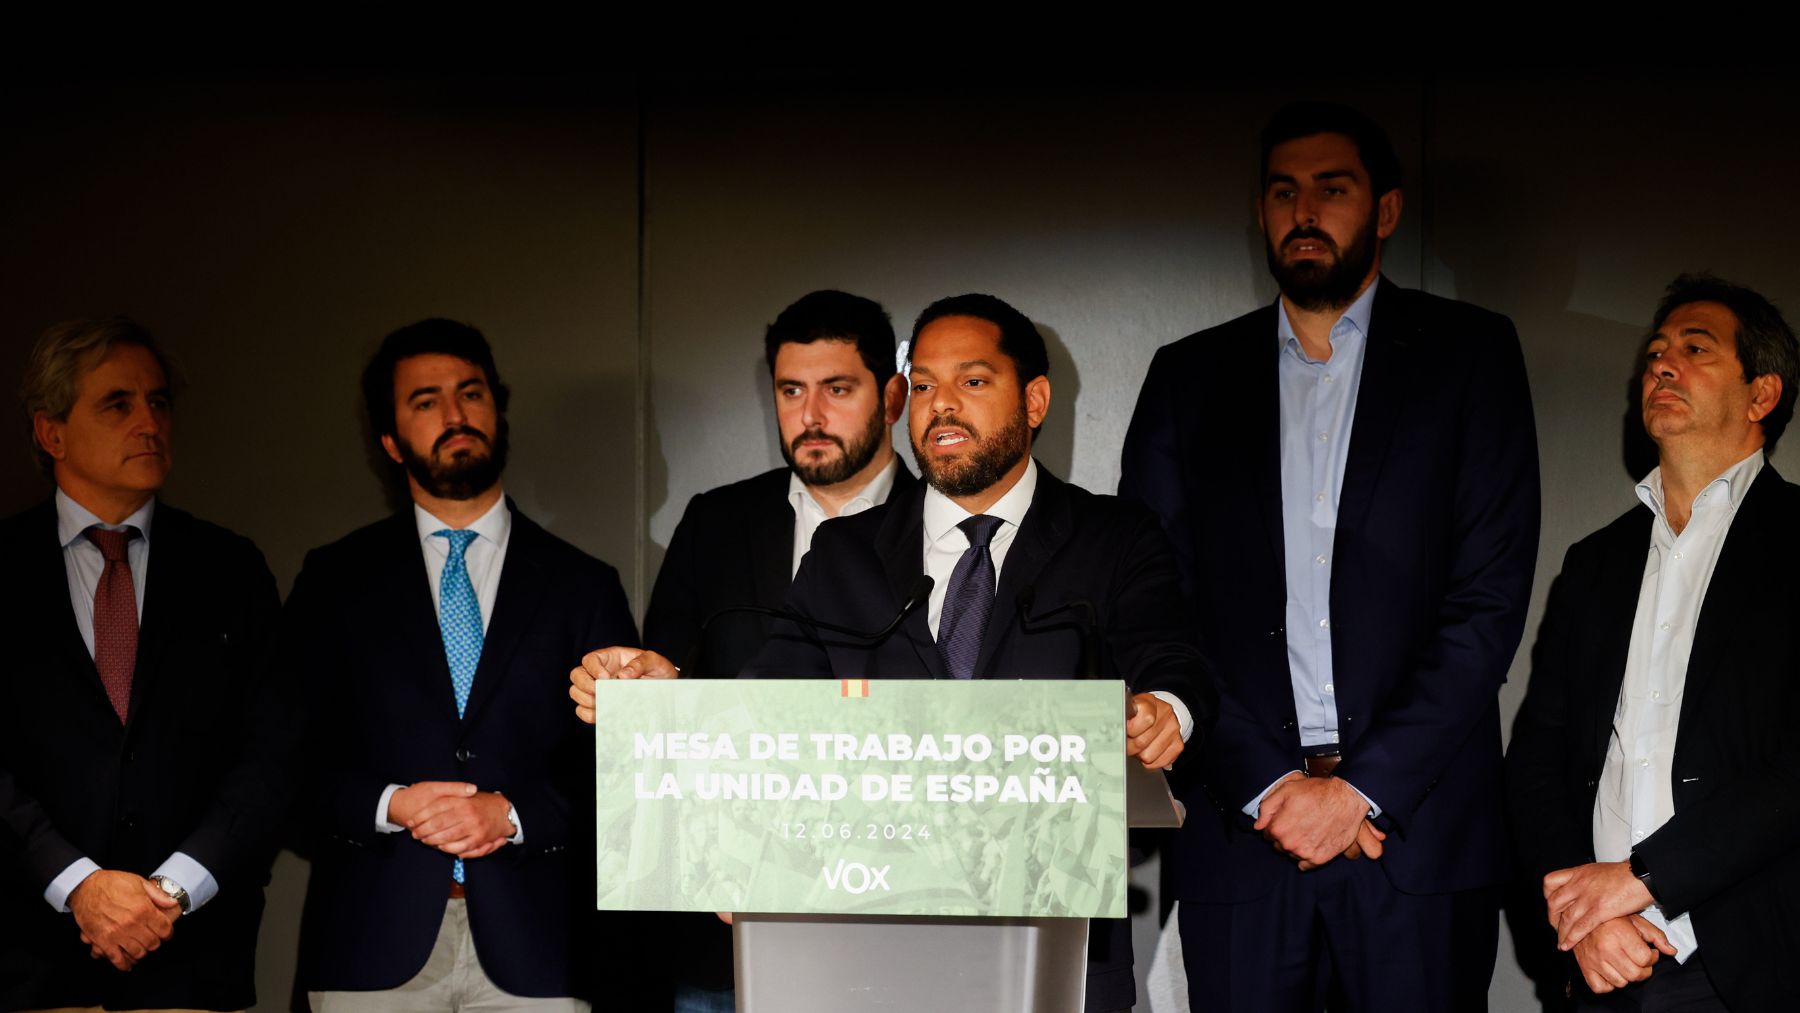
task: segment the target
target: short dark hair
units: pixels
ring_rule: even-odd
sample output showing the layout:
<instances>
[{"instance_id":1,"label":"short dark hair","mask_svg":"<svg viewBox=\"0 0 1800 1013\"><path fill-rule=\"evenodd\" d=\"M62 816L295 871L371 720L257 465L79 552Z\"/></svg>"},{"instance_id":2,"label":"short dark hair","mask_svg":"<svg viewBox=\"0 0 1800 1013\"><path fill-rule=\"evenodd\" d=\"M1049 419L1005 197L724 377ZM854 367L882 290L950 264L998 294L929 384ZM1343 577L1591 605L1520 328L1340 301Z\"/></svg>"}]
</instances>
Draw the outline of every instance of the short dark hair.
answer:
<instances>
[{"instance_id":1,"label":"short dark hair","mask_svg":"<svg viewBox=\"0 0 1800 1013\"><path fill-rule=\"evenodd\" d=\"M442 318L429 318L396 330L386 337L363 371L361 383L372 436L378 441L383 436L396 435L393 377L398 363L404 359L421 355L442 354L462 359L482 368L497 411L504 416L510 393L500 378L491 349L482 333L471 325Z\"/></svg>"},{"instance_id":2,"label":"short dark hair","mask_svg":"<svg viewBox=\"0 0 1800 1013\"><path fill-rule=\"evenodd\" d=\"M1038 377L1049 375L1049 362L1045 342L1036 327L1023 313L999 298L989 294L972 293L940 299L929 305L914 322L908 354L924 328L935 321L946 317L963 316L983 320L999 327L999 349L1013 361L1021 386Z\"/></svg>"},{"instance_id":3,"label":"short dark hair","mask_svg":"<svg viewBox=\"0 0 1800 1013\"><path fill-rule=\"evenodd\" d=\"M1353 108L1337 103L1318 101L1304 101L1286 104L1270 118L1261 132L1261 155L1258 187L1266 184L1271 152L1277 146L1291 140L1323 134L1336 134L1348 137L1357 148L1359 157L1377 197L1402 187L1402 174L1400 162L1387 133L1373 120Z\"/></svg>"},{"instance_id":4,"label":"short dark hair","mask_svg":"<svg viewBox=\"0 0 1800 1013\"><path fill-rule=\"evenodd\" d=\"M175 364L146 327L128 318L119 316L101 319L75 319L54 324L39 336L29 356L20 393L27 423L27 436L35 459L44 475L52 475L54 460L35 442L35 417L40 413L53 420L66 420L76 400L79 381L117 346L134 345L146 349L162 370L172 396L181 379Z\"/></svg>"},{"instance_id":5,"label":"short dark hair","mask_svg":"<svg viewBox=\"0 0 1800 1013\"><path fill-rule=\"evenodd\" d=\"M821 340L851 341L856 345L861 358L879 386L896 374L895 348L896 340L890 316L881 305L873 300L836 290L820 290L805 295L783 310L765 331L765 357L772 376L779 347L784 344L809 344Z\"/></svg>"},{"instance_id":6,"label":"short dark hair","mask_svg":"<svg viewBox=\"0 0 1800 1013\"><path fill-rule=\"evenodd\" d=\"M1654 316L1651 333L1659 331L1673 311L1683 306L1704 302L1717 303L1730 310L1738 322L1734 342L1746 383L1768 373L1779 377L1783 388L1777 405L1760 422L1765 440L1765 450L1770 454L1793 414L1796 397L1800 392L1800 351L1794 332L1775 305L1755 291L1703 272L1681 274L1668 285Z\"/></svg>"}]
</instances>

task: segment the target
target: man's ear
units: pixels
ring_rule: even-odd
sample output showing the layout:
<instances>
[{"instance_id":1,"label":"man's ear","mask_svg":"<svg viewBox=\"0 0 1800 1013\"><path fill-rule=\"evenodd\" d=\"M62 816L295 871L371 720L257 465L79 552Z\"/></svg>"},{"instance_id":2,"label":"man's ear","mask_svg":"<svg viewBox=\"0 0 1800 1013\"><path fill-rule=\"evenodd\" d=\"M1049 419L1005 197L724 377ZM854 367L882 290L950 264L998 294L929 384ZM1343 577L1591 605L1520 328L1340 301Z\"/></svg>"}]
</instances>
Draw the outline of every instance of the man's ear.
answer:
<instances>
[{"instance_id":1,"label":"man's ear","mask_svg":"<svg viewBox=\"0 0 1800 1013\"><path fill-rule=\"evenodd\" d=\"M1751 380L1752 398L1749 409L1749 421L1759 422L1772 412L1780 403L1783 389L1782 380L1778 374L1762 374Z\"/></svg>"},{"instance_id":2,"label":"man's ear","mask_svg":"<svg viewBox=\"0 0 1800 1013\"><path fill-rule=\"evenodd\" d=\"M1047 376L1040 375L1027 384L1025 390L1025 401L1028 426L1033 429L1041 426L1048 413L1051 400L1051 386Z\"/></svg>"},{"instance_id":3,"label":"man's ear","mask_svg":"<svg viewBox=\"0 0 1800 1013\"><path fill-rule=\"evenodd\" d=\"M1403 207L1403 190L1395 188L1382 195L1377 201L1377 235L1379 239L1386 240L1396 231Z\"/></svg>"},{"instance_id":4,"label":"man's ear","mask_svg":"<svg viewBox=\"0 0 1800 1013\"><path fill-rule=\"evenodd\" d=\"M33 415L33 434L38 447L54 460L59 461L66 459L67 451L64 441L64 432L66 421L52 418L45 412L39 411Z\"/></svg>"},{"instance_id":5,"label":"man's ear","mask_svg":"<svg viewBox=\"0 0 1800 1013\"><path fill-rule=\"evenodd\" d=\"M887 425L891 427L906 412L907 402L908 382L905 374L897 373L888 380L883 389L884 415Z\"/></svg>"},{"instance_id":6,"label":"man's ear","mask_svg":"<svg viewBox=\"0 0 1800 1013\"><path fill-rule=\"evenodd\" d=\"M404 458L398 449L397 443L392 435L385 434L379 437L381 445L389 458L396 463L404 463Z\"/></svg>"}]
</instances>

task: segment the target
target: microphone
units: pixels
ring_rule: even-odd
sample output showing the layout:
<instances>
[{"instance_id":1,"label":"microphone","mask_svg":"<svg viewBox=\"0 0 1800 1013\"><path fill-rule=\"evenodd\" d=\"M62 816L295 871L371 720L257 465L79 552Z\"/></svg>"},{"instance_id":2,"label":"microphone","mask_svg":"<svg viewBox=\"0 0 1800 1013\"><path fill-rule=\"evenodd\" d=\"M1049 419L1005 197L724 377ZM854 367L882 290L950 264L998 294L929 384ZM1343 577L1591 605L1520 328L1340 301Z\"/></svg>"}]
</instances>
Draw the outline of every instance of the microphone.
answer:
<instances>
[{"instance_id":1,"label":"microphone","mask_svg":"<svg viewBox=\"0 0 1800 1013\"><path fill-rule=\"evenodd\" d=\"M693 661L697 663L703 653L706 642L706 633L715 620L730 614L751 614L789 621L805 628L835 633L870 646L880 643L893 634L912 611L928 601L935 582L928 574L921 574L911 585L898 611L886 625L875 631L858 630L820 620L787 610L754 605L737 605L724 607L714 612L702 623L695 647Z\"/></svg>"},{"instance_id":2,"label":"microphone","mask_svg":"<svg viewBox=\"0 0 1800 1013\"><path fill-rule=\"evenodd\" d=\"M1024 589L1019 598L1019 620L1022 628L1030 633L1032 626L1041 626L1056 617L1074 611L1080 611L1082 622L1075 623L1081 646L1081 656L1078 677L1082 679L1100 679L1105 677L1100 655L1101 641L1097 609L1089 600L1077 598L1035 615L1031 613L1035 597L1035 584Z\"/></svg>"}]
</instances>

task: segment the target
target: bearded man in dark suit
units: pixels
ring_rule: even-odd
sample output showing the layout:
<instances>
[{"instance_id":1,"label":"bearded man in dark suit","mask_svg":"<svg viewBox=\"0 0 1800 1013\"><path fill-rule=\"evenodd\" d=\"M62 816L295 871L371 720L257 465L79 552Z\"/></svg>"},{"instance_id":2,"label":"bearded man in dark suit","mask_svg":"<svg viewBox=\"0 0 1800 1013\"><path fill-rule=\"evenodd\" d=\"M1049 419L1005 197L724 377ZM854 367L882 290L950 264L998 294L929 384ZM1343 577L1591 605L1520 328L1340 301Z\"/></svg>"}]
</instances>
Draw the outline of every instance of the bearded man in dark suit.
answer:
<instances>
[{"instance_id":1,"label":"bearded man in dark suit","mask_svg":"<svg viewBox=\"0 0 1800 1013\"><path fill-rule=\"evenodd\" d=\"M1497 945L1500 891L1506 876L1498 695L1521 635L1535 564L1539 519L1538 470L1531 406L1519 343L1508 320L1470 305L1400 288L1380 275L1382 245L1396 230L1403 204L1398 160L1383 131L1360 113L1333 104L1287 106L1263 130L1258 219L1281 295L1274 304L1160 349L1153 360L1126 438L1119 493L1155 509L1174 543L1196 611L1190 619L1220 676L1221 714L1215 735L1185 773L1190 814L1166 856L1194 1008L1225 1010L1467 1010L1484 1008Z\"/></svg>"},{"instance_id":2,"label":"bearded man in dark suit","mask_svg":"<svg viewBox=\"0 0 1800 1013\"><path fill-rule=\"evenodd\" d=\"M286 658L314 698L308 825L314 832L314 861L302 926L300 981L319 1010L454 1009L472 1005L551 1010L586 1010L599 964L595 917L592 736L558 701L569 661L595 642L635 642L635 632L616 571L532 523L502 492L508 395L484 336L465 324L432 318L391 333L366 368L363 383L370 424L385 454L405 473L412 508L309 553L283 614ZM610 994L622 1001L642 973L630 952L608 944L619 969Z\"/></svg>"}]
</instances>

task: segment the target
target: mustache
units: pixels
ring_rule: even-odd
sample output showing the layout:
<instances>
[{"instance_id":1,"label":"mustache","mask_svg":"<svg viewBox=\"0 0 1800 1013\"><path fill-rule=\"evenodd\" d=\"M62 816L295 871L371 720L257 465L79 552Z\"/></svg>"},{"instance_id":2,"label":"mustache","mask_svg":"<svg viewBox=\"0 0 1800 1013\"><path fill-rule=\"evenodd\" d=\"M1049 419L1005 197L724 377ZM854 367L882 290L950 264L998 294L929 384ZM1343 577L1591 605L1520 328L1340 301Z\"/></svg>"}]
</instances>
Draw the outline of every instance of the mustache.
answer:
<instances>
[{"instance_id":1,"label":"mustache","mask_svg":"<svg viewBox=\"0 0 1800 1013\"><path fill-rule=\"evenodd\" d=\"M1339 252L1335 241L1327 234L1318 228L1303 226L1296 226L1282 240L1281 246L1284 250L1295 242L1302 240L1312 240L1322 243L1326 248L1334 253Z\"/></svg>"},{"instance_id":2,"label":"mustache","mask_svg":"<svg viewBox=\"0 0 1800 1013\"><path fill-rule=\"evenodd\" d=\"M922 440L928 440L938 429L954 428L964 430L972 440L979 440L981 435L978 429L952 414L935 418L928 426L922 435Z\"/></svg>"},{"instance_id":3,"label":"mustache","mask_svg":"<svg viewBox=\"0 0 1800 1013\"><path fill-rule=\"evenodd\" d=\"M432 449L434 456L451 439L457 436L467 436L475 439L491 447L491 439L487 434L471 426L463 425L446 429L434 442Z\"/></svg>"},{"instance_id":4,"label":"mustache","mask_svg":"<svg viewBox=\"0 0 1800 1013\"><path fill-rule=\"evenodd\" d=\"M835 444L842 451L848 452L841 438L817 428L810 428L797 435L790 443L790 451L798 453L803 442L811 440L827 440Z\"/></svg>"},{"instance_id":5,"label":"mustache","mask_svg":"<svg viewBox=\"0 0 1800 1013\"><path fill-rule=\"evenodd\" d=\"M1684 402L1688 402L1689 398L1685 391L1677 385L1664 379L1659 379L1655 386L1646 398L1662 391L1667 390Z\"/></svg>"}]
</instances>

